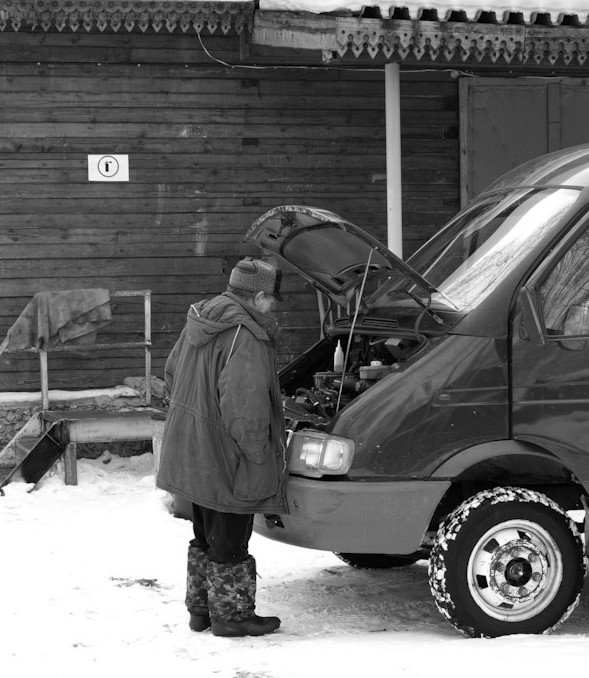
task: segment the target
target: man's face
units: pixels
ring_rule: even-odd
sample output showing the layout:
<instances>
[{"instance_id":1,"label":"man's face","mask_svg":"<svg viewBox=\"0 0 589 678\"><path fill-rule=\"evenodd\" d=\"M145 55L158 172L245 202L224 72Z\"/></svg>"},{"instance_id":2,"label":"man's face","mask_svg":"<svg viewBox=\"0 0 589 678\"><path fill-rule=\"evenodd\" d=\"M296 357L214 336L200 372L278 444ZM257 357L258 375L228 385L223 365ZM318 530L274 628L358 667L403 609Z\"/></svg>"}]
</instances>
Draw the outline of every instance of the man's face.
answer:
<instances>
[{"instance_id":1,"label":"man's face","mask_svg":"<svg viewBox=\"0 0 589 678\"><path fill-rule=\"evenodd\" d=\"M260 312L268 314L273 312L276 306L276 298L272 295L267 295L263 292L259 292L254 299L254 307Z\"/></svg>"}]
</instances>

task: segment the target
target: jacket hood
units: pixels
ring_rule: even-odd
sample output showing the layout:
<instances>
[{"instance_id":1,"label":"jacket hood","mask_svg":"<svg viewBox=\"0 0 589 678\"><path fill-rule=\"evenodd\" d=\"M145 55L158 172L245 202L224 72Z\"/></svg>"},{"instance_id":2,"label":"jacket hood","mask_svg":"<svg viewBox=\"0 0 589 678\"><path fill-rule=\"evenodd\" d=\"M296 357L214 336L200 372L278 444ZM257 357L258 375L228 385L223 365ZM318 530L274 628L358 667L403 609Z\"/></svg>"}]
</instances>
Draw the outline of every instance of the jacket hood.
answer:
<instances>
[{"instance_id":1,"label":"jacket hood","mask_svg":"<svg viewBox=\"0 0 589 678\"><path fill-rule=\"evenodd\" d=\"M235 295L228 291L209 300L205 300L192 305L188 311L187 322L187 337L189 342L195 346L203 345L215 338L218 334L241 325L249 329L256 338L267 342L274 336L277 326L277 321L269 315L260 312L248 306Z\"/></svg>"}]
</instances>

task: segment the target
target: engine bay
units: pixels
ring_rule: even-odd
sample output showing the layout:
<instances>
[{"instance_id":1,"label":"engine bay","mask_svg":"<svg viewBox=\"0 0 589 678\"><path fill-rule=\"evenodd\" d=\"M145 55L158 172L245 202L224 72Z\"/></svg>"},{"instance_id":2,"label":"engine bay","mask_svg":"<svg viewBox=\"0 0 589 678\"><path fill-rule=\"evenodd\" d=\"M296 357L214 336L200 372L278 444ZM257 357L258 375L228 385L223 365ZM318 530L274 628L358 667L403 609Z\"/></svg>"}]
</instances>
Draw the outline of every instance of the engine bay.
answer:
<instances>
[{"instance_id":1,"label":"engine bay","mask_svg":"<svg viewBox=\"0 0 589 678\"><path fill-rule=\"evenodd\" d=\"M339 411L367 390L400 367L400 363L422 349L426 341L425 337L411 333L391 335L381 333L357 333L353 335L348 351L348 335L334 334L324 339L307 351L281 373L284 412L287 430L293 431L311 427L322 431ZM342 370L337 363L338 341L346 359Z\"/></svg>"}]
</instances>

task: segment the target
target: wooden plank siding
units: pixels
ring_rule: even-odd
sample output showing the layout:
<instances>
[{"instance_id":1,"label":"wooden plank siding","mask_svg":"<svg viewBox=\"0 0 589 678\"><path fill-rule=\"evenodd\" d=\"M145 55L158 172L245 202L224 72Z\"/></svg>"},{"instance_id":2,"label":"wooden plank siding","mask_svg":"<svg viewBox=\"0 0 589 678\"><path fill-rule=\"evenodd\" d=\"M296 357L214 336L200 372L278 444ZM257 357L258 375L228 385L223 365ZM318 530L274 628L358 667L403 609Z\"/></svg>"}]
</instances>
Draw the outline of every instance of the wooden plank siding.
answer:
<instances>
[{"instance_id":1,"label":"wooden plank siding","mask_svg":"<svg viewBox=\"0 0 589 678\"><path fill-rule=\"evenodd\" d=\"M231 268L241 255L241 237L252 221L268 209L283 203L310 204L337 212L386 241L386 174L383 70L226 66L214 61L202 50L197 36L147 33L0 33L0 341L35 291L83 288L152 289L153 374L162 377L164 361L182 327L190 303L223 290ZM407 257L459 208L458 99L457 83L444 73L402 74L402 119L404 251ZM120 385L124 377L143 375L142 352L111 351L99 354L49 355L50 388L74 389ZM280 321L279 359L282 366L315 341L319 334L315 295L293 275L285 279L285 302L277 313ZM38 361L27 354L4 354L0 359L0 391L39 390ZM100 333L103 341L138 341L143 335L142 299L116 299L113 323ZM129 183L87 182L87 154L129 154ZM214 57L232 64L239 64L239 37L202 37L206 47Z\"/></svg>"}]
</instances>

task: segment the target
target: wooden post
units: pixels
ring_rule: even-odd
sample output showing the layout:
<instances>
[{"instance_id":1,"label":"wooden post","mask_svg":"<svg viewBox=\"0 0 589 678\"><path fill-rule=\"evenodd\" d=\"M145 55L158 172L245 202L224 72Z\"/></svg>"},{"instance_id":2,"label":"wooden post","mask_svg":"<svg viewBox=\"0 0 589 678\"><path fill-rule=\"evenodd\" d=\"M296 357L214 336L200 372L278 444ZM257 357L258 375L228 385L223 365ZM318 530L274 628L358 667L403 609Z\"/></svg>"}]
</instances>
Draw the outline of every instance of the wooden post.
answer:
<instances>
[{"instance_id":1,"label":"wooden post","mask_svg":"<svg viewBox=\"0 0 589 678\"><path fill-rule=\"evenodd\" d=\"M49 398L48 375L48 363L47 352L43 350L39 350L40 368L42 403L43 412L49 409Z\"/></svg>"},{"instance_id":2,"label":"wooden post","mask_svg":"<svg viewBox=\"0 0 589 678\"><path fill-rule=\"evenodd\" d=\"M64 480L66 485L77 485L77 444L69 442L66 446L63 457L64 459Z\"/></svg>"}]
</instances>

